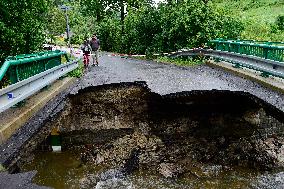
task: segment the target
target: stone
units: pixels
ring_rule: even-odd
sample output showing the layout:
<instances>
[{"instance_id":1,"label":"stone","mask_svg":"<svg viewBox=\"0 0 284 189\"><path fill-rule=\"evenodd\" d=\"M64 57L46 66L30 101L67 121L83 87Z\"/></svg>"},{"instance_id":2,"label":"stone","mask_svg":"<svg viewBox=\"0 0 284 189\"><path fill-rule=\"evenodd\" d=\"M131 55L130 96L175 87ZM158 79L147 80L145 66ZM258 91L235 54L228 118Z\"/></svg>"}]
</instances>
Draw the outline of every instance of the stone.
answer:
<instances>
[{"instance_id":1,"label":"stone","mask_svg":"<svg viewBox=\"0 0 284 189\"><path fill-rule=\"evenodd\" d=\"M262 109L260 109L256 111L249 111L245 112L244 117L243 115L244 120L248 122L253 125L257 125L256 126L260 124L261 122L261 114L265 111Z\"/></svg>"},{"instance_id":2,"label":"stone","mask_svg":"<svg viewBox=\"0 0 284 189\"><path fill-rule=\"evenodd\" d=\"M158 170L160 174L167 178L172 178L180 176L184 171L181 167L182 166L176 165L173 163L161 163L159 166Z\"/></svg>"},{"instance_id":3,"label":"stone","mask_svg":"<svg viewBox=\"0 0 284 189\"><path fill-rule=\"evenodd\" d=\"M104 157L100 154L98 153L96 157L95 163L98 164L102 164L100 163L104 162Z\"/></svg>"},{"instance_id":4,"label":"stone","mask_svg":"<svg viewBox=\"0 0 284 189\"><path fill-rule=\"evenodd\" d=\"M217 177L221 172L223 167L220 165L208 165L206 166L202 166L202 168L201 168L204 175L206 175L208 177Z\"/></svg>"},{"instance_id":5,"label":"stone","mask_svg":"<svg viewBox=\"0 0 284 189\"><path fill-rule=\"evenodd\" d=\"M265 147L263 149L267 156L271 159L273 159L273 163L274 161L276 165L280 167L284 167L284 139L269 138L264 141L264 143Z\"/></svg>"},{"instance_id":6,"label":"stone","mask_svg":"<svg viewBox=\"0 0 284 189\"><path fill-rule=\"evenodd\" d=\"M137 151L135 158L138 158L135 161L139 162L139 166L143 166L156 165L160 162L162 155L162 150L164 146L163 142L157 137L152 135L150 136L146 136L140 133L135 132L131 135L127 135L123 137L118 139L109 145L107 145L112 147L108 148L105 147L97 150L99 151L96 158L96 163L98 164L103 163L110 164L115 166L119 166L127 164L127 162L132 162L134 157L133 152ZM130 169L132 168L127 168Z\"/></svg>"}]
</instances>

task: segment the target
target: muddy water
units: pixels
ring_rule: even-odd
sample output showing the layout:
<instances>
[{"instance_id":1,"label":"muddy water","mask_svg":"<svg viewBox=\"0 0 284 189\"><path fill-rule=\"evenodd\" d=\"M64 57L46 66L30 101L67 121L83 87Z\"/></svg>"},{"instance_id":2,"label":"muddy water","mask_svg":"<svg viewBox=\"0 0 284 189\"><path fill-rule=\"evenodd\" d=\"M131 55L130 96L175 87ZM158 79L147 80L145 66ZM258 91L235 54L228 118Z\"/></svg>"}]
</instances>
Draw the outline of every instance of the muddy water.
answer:
<instances>
[{"instance_id":1,"label":"muddy water","mask_svg":"<svg viewBox=\"0 0 284 189\"><path fill-rule=\"evenodd\" d=\"M252 169L236 168L230 168L224 171L218 171L218 166L211 166L209 172L211 172L211 176L205 177L198 177L191 175L178 179L167 179L156 173L146 170L141 170L137 171L131 175L125 177L121 177L113 175L108 175L107 179L100 180L92 179L104 168L100 167L82 165L78 155L73 152L68 151L59 153L49 152L37 152L33 161L23 167L22 171L38 170L38 172L33 182L40 185L49 186L57 189L88 188L106 188L130 188L128 189L136 188L147 189L174 188L178 189L191 188L208 188L212 189L229 188L235 189L240 188L284 188L284 173L280 171L268 172L260 172ZM90 177L91 174L94 177Z\"/></svg>"},{"instance_id":2,"label":"muddy water","mask_svg":"<svg viewBox=\"0 0 284 189\"><path fill-rule=\"evenodd\" d=\"M80 161L76 157L76 153L66 152L62 153L44 152L40 152L35 155L34 160L30 163L25 165L23 169L24 171L29 170L38 170L36 177L34 178L34 182L40 185L50 186L56 188L68 188L78 186L78 180L83 176L86 171L84 167L80 166Z\"/></svg>"}]
</instances>

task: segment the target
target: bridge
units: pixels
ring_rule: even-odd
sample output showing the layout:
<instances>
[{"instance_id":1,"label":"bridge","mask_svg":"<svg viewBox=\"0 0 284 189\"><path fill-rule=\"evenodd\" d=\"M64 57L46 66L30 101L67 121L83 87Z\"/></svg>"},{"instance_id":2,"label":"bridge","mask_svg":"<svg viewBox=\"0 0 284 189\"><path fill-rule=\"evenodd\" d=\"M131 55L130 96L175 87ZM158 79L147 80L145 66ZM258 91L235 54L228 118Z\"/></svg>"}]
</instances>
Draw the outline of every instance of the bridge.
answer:
<instances>
[{"instance_id":1,"label":"bridge","mask_svg":"<svg viewBox=\"0 0 284 189\"><path fill-rule=\"evenodd\" d=\"M231 40L217 39L208 42L208 48L184 49L166 55L172 58L190 56L200 56L207 57L208 63L212 66L224 68L239 74L245 71L241 68L252 70L257 73L244 74L250 79L256 80L263 84L279 91L284 91L283 82L278 83L278 77L281 81L284 77L284 43L280 42L257 41L245 40ZM57 50L55 51L49 51L33 54L25 54L12 57L8 57L1 67L0 72L0 80L3 88L0 91L0 111L1 113L34 94L46 86L78 67L78 60L70 60L64 51ZM163 64L155 65L149 64L149 75L147 76L138 71L141 65L129 64L120 64L120 59L116 60L110 60L111 56L106 54L102 56L102 63L100 67L93 73L93 68L83 78L88 78L80 80L82 87L93 85L99 85L107 83L113 83L138 80L143 80L148 81L149 85L153 86L153 90L162 93L168 93L186 90L225 89L247 91L258 96L255 91L247 87L231 87L231 85L239 85L236 83L225 83L219 80L206 78L208 76L201 76L194 70L188 70L188 73L184 73L187 77L181 78L182 71L169 70L167 76L160 74L159 72L165 72L168 68ZM160 91L166 89L155 89L159 87L151 81L157 76L158 82L166 83L171 86L172 90ZM105 82L97 83L100 79L96 78L102 69L107 69L103 75ZM283 104L276 103L269 99L268 102L283 110ZM261 98L267 100L271 92L268 92L267 96ZM126 69L133 70L135 74L130 74ZM211 70L210 76L216 72L216 70ZM90 73L94 74L94 78L89 78ZM225 72L220 74L221 77L228 74ZM201 81L206 80L204 84L196 79L200 78ZM174 77L171 80L167 79L168 76ZM110 68L117 67L116 71ZM191 76L197 74L195 79ZM156 76L152 75L158 71ZM126 68L127 65L132 68ZM261 77L257 77L258 73ZM114 64L109 64L109 61ZM280 96L276 93L275 96Z\"/></svg>"},{"instance_id":2,"label":"bridge","mask_svg":"<svg viewBox=\"0 0 284 189\"><path fill-rule=\"evenodd\" d=\"M281 42L276 48L271 42L261 45L255 42L245 41L226 41L219 39L210 42L211 48L185 49L168 54L169 57L190 56L205 56L208 60L207 64L195 67L181 67L170 64L158 63L154 61L140 60L130 58L126 58L110 53L102 52L100 59L100 65L97 67L89 67L81 78L80 78L70 86L53 96L51 100L46 103L29 117L29 121L17 130L8 129L4 132L2 131L2 145L1 149L5 149L5 153L0 154L1 163L5 165L7 162L11 163L15 161L19 155L17 151L22 145L27 144L27 141L38 132L46 120L52 120L63 109L62 105L69 94L75 94L82 89L92 86L102 86L108 84L138 81L145 81L151 91L163 95L184 91L205 90L243 91L249 93L270 104L280 111L284 113L283 74L283 51ZM78 60L68 60L67 53L60 51L41 53L40 54L20 56L7 59L4 64L6 72L1 74L7 78L11 77L11 84L0 90L1 98L0 105L3 111L0 115L2 120L7 113L11 113L14 117L18 117L12 110L21 108L9 108L24 99L30 104L30 100L41 98L46 95L35 95L28 99L29 94L34 94L42 88L74 69L78 66ZM251 77L252 74L256 80L262 84L246 79ZM227 71L228 68L234 73L242 73L240 77ZM96 117L91 121L98 122L100 118ZM38 72L31 73L34 67ZM39 62L41 69L35 67ZM15 76L11 73L20 74ZM225 71L219 68L226 68ZM238 48L233 45L238 44ZM62 59L66 59L63 64ZM20 94L25 94L21 98ZM267 88L268 85L273 88ZM30 74L22 74L26 72ZM9 72L9 69L14 71Z\"/></svg>"},{"instance_id":3,"label":"bridge","mask_svg":"<svg viewBox=\"0 0 284 189\"><path fill-rule=\"evenodd\" d=\"M85 74L73 91L89 86L101 85L110 83L129 82L137 80L142 80L146 81L152 90L161 94L173 93L174 92L196 90L210 90L215 89L236 91L247 91L265 100L275 106L284 111L283 99L281 94L284 90L283 82L284 74L284 43L278 42L239 40L229 40L217 39L208 42L208 48L185 49L165 55L172 58L188 56L202 56L207 58L207 65L225 69L241 75L243 77L257 81L262 84L280 92L280 94L262 87L256 90L254 84L247 81L241 81L233 76L229 76L229 73L204 66L193 68L188 68L184 71L170 65L158 64L151 62L145 62L137 63L138 60L122 59L118 56L113 56L110 54L103 54L101 58L101 65L97 68L90 67L88 72ZM49 51L33 54L25 54L12 57L8 57L1 67L0 72L0 77L2 88L0 91L0 112L4 112L16 104L36 93L43 88L78 67L78 59L70 60L65 51L55 50L57 51ZM9 132L10 134L0 141L4 142L14 132ZM199 69L204 70L207 74L202 73ZM225 80L230 80L233 78L231 82ZM216 77L217 74L221 78Z\"/></svg>"},{"instance_id":4,"label":"bridge","mask_svg":"<svg viewBox=\"0 0 284 189\"><path fill-rule=\"evenodd\" d=\"M248 78L256 80L279 91L284 91L282 83L274 82L275 78L284 79L284 43L280 42L257 41L245 40L231 40L217 39L208 42L208 48L184 49L166 55L172 58L190 56L200 56L207 57L209 64L211 59L212 60L210 65L228 69L231 71L235 69L236 74L244 71L237 68L246 68L252 70L257 73L247 74ZM35 54L25 54L12 57L8 57L1 67L0 72L0 79L2 87L0 91L0 112L4 111L34 94L41 89L78 67L78 60L70 60L64 51L57 50L55 51L48 51ZM94 80L89 80L87 85L84 80L81 81L83 86L98 84L95 78ZM131 78L126 78L122 75L118 78L125 78L115 82L122 82L135 80L132 74ZM215 87L216 83L209 82L213 85L206 89L224 89L223 86ZM221 61L231 64L231 66L226 66L222 65ZM188 88L188 90L197 89L205 89L201 86L198 88ZM265 78L276 77L269 81L265 81ZM136 80L143 79L136 74ZM229 90L239 90L236 88L229 88ZM102 61L109 56L104 55ZM122 70L123 66L119 66L118 70ZM282 105L272 104L281 108ZM152 70L157 70L155 65ZM146 76L145 81L150 80ZM256 77L257 74L263 77ZM126 71L122 73L128 75ZM184 80L189 80L185 76ZM108 80L113 80L113 78L108 78ZM109 64L103 63L102 66ZM166 91L170 93L175 91ZM87 77L88 73L83 77ZM184 85L188 85L184 81ZM246 91L248 89L240 89ZM176 73L177 77L180 74ZM114 73L109 74L113 76Z\"/></svg>"}]
</instances>

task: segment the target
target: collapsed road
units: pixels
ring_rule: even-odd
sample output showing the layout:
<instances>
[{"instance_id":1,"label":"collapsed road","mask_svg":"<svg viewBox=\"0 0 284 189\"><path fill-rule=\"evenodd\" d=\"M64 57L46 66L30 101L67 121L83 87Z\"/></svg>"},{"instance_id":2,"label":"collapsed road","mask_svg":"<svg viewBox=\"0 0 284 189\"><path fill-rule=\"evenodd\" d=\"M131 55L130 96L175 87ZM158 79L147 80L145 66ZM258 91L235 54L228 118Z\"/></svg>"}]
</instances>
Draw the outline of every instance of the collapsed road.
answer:
<instances>
[{"instance_id":1,"label":"collapsed road","mask_svg":"<svg viewBox=\"0 0 284 189\"><path fill-rule=\"evenodd\" d=\"M108 53L104 53L100 58L100 65L97 67L90 67L88 71L75 85L66 91L61 93L59 96L51 101L26 124L5 144L1 146L1 152L0 157L1 163L8 167L12 164L18 161L19 157L18 153L34 134L40 130L41 126L45 124L46 120L51 120L56 118L52 118L64 108L66 96L70 93L75 94L80 90L92 86L100 86L106 84L127 82L140 81L145 81L151 91L161 95L185 91L200 90L210 90L215 89L219 90L240 91L247 92L270 104L276 108L271 108L281 114L284 110L284 95L266 88L254 82L238 77L219 69L213 68L203 65L192 67L180 67L173 65L158 63L151 61L145 61L129 59L125 59L112 55ZM17 172L13 166L11 166L11 171ZM0 177L0 179L4 179L5 175Z\"/></svg>"}]
</instances>

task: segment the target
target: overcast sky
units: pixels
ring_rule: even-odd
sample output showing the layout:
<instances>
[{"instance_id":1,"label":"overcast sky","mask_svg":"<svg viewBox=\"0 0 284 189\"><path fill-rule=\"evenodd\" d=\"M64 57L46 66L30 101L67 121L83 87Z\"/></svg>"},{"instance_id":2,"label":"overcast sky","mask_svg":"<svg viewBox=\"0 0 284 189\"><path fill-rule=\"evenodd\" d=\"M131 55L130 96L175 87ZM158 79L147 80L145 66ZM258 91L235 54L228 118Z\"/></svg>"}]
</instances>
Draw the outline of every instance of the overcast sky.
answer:
<instances>
[{"instance_id":1,"label":"overcast sky","mask_svg":"<svg viewBox=\"0 0 284 189\"><path fill-rule=\"evenodd\" d=\"M162 0L154 0L155 3L157 3L161 1L164 1Z\"/></svg>"}]
</instances>

